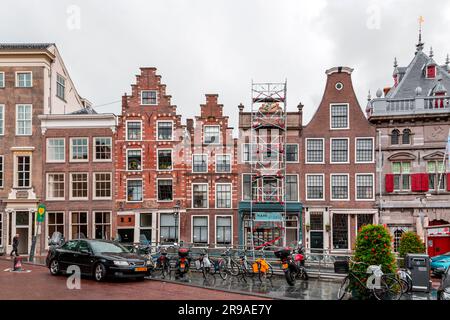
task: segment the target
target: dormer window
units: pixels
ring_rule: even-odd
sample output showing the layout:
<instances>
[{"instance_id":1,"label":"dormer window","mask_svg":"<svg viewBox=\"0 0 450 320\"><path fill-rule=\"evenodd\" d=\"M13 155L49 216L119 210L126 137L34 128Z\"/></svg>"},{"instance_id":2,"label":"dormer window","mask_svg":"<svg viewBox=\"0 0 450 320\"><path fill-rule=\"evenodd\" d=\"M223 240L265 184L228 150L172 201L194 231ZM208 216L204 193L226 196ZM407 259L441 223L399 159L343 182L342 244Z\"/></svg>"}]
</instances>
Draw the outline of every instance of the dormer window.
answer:
<instances>
[{"instance_id":1,"label":"dormer window","mask_svg":"<svg viewBox=\"0 0 450 320\"><path fill-rule=\"evenodd\" d=\"M434 65L428 65L426 68L426 78L430 79L434 79L436 76L436 66Z\"/></svg>"}]
</instances>

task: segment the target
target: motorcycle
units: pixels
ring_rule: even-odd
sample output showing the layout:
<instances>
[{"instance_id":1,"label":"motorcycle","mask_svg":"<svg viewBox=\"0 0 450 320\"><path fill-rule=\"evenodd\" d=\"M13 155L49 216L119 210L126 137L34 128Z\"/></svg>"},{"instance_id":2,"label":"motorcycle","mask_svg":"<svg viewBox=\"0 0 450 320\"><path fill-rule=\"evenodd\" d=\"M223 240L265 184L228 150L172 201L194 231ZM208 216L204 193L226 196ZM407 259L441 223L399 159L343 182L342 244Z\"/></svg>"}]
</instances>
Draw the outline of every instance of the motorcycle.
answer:
<instances>
[{"instance_id":1,"label":"motorcycle","mask_svg":"<svg viewBox=\"0 0 450 320\"><path fill-rule=\"evenodd\" d=\"M281 260L281 267L284 272L287 283L291 286L295 286L296 279L308 280L308 275L306 271L305 265L305 261L304 248L300 242L296 250L293 250L289 247L285 247L278 250L274 252L275 256Z\"/></svg>"},{"instance_id":2,"label":"motorcycle","mask_svg":"<svg viewBox=\"0 0 450 320\"><path fill-rule=\"evenodd\" d=\"M189 256L190 251L189 248L179 248L178 251L178 258L175 267L176 272L175 274L175 278L178 279L184 279L190 270L190 265L191 259Z\"/></svg>"}]
</instances>

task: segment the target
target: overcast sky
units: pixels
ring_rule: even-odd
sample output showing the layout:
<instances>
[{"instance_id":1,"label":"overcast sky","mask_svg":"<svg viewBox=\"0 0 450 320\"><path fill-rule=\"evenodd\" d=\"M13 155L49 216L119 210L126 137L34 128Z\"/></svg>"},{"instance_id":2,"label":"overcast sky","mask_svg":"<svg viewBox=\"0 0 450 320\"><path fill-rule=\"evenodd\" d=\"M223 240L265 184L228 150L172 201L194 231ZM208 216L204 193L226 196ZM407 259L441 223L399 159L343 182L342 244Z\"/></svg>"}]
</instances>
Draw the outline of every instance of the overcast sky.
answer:
<instances>
[{"instance_id":1,"label":"overcast sky","mask_svg":"<svg viewBox=\"0 0 450 320\"><path fill-rule=\"evenodd\" d=\"M304 104L305 124L311 117L320 102L325 83L325 70L334 66L348 66L354 68L353 81L360 103L365 110L368 89L374 94L377 89L392 84L393 58L397 57L400 66L406 66L413 57L418 35L418 16L424 16L423 37L427 54L431 45L438 63L444 63L446 54L450 52L450 1L399 0L395 1L327 0L304 1L294 0L267 1L263 0L129 0L125 1L77 0L40 1L8 0L9 4L3 6L0 27L3 42L53 42L57 44L79 93L97 106L120 100L124 92L128 93L140 66L155 66L184 119L199 114L199 105L205 101L204 93L218 93L220 102L224 104L224 113L230 115L231 125L237 127L237 105L241 102L249 108L251 81L288 82L288 109L295 111L299 101ZM120 113L120 102L96 108L98 112Z\"/></svg>"}]
</instances>

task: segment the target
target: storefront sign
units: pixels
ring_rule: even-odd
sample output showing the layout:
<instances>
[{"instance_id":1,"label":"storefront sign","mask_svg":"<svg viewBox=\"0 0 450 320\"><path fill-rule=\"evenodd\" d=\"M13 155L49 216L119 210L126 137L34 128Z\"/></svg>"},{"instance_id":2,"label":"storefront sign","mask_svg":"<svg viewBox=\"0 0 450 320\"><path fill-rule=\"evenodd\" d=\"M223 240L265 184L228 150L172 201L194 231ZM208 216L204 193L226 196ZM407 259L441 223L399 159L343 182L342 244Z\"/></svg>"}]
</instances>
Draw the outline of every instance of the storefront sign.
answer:
<instances>
[{"instance_id":1,"label":"storefront sign","mask_svg":"<svg viewBox=\"0 0 450 320\"><path fill-rule=\"evenodd\" d=\"M277 212L256 212L255 215L255 221L283 221L281 213Z\"/></svg>"},{"instance_id":2,"label":"storefront sign","mask_svg":"<svg viewBox=\"0 0 450 320\"><path fill-rule=\"evenodd\" d=\"M450 234L450 227L442 227L440 228L432 228L428 229L428 235L445 235Z\"/></svg>"}]
</instances>

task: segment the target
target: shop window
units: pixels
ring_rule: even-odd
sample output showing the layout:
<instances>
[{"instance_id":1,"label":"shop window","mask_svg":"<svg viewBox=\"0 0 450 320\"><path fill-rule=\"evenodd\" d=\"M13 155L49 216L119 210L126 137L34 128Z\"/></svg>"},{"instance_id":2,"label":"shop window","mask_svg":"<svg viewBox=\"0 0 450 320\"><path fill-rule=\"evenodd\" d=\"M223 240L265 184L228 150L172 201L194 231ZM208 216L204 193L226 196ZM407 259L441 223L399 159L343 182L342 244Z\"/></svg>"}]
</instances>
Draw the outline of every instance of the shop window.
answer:
<instances>
[{"instance_id":1,"label":"shop window","mask_svg":"<svg viewBox=\"0 0 450 320\"><path fill-rule=\"evenodd\" d=\"M332 231L333 249L344 249L349 250L349 245L348 222L348 215L344 214L334 214L332 220Z\"/></svg>"}]
</instances>

